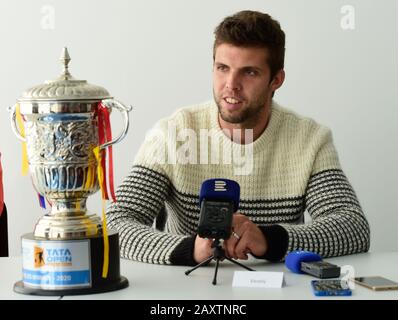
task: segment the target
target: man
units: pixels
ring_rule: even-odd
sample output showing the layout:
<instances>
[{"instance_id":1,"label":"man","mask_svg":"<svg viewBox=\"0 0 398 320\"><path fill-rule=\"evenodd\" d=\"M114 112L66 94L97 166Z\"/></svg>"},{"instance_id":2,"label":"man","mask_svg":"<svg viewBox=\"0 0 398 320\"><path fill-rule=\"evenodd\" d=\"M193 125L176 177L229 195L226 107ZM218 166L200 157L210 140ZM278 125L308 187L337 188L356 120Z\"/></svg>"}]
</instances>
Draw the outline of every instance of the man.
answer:
<instances>
[{"instance_id":1,"label":"man","mask_svg":"<svg viewBox=\"0 0 398 320\"><path fill-rule=\"evenodd\" d=\"M284 83L284 69L285 35L278 22L266 14L252 11L243 11L225 19L215 30L213 80L215 101L179 110L169 118L161 120L155 128L160 134L144 143L139 151L131 172L118 189L116 195L117 201L111 205L107 213L109 226L120 231L121 255L126 258L152 263L195 265L212 255L211 240L203 239L196 235L200 212L198 197L200 185L204 180L212 178L227 178L237 181L241 188L241 198L238 212L233 215L233 236L224 242L225 254L236 259L247 259L249 254L259 259L280 262L289 251L301 249L317 252L325 257L352 254L369 250L369 226L354 192L340 166L330 130L308 118L302 117L278 105L273 99L274 93ZM175 161L189 149L175 150L182 136L170 134L171 128L178 132L188 129L186 136L200 136L204 130L211 130L222 148L244 153L252 160L252 166L236 174L236 167L233 162L218 164L207 161ZM154 221L160 218L167 209L167 220L164 231L153 229ZM191 143L190 153L201 152L200 160L203 153L215 150L202 148L201 144ZM310 223L302 224L305 209L313 219ZM165 151L166 155L161 162L158 150Z\"/></svg>"}]
</instances>

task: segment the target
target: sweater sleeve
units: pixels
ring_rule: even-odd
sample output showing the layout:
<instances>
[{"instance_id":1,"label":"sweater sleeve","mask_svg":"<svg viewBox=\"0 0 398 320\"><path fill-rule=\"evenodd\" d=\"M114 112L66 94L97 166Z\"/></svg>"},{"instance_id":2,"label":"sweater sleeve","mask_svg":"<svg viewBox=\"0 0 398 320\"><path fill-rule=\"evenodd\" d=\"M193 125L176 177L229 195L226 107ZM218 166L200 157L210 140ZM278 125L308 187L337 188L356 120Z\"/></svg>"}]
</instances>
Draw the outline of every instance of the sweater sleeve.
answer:
<instances>
[{"instance_id":1,"label":"sweater sleeve","mask_svg":"<svg viewBox=\"0 0 398 320\"><path fill-rule=\"evenodd\" d=\"M154 226L154 221L164 207L165 201L170 194L171 182L166 173L165 155L165 144L166 140L158 126L157 130L152 130L139 150L130 173L118 188L116 192L116 202L111 203L106 213L109 228L116 229L119 233L121 257L148 263L194 265L192 256L193 248L193 241L192 236L187 236L158 231Z\"/></svg>"},{"instance_id":2,"label":"sweater sleeve","mask_svg":"<svg viewBox=\"0 0 398 320\"><path fill-rule=\"evenodd\" d=\"M305 207L312 219L311 223L300 225L282 225L287 232L288 243L286 253L295 250L307 250L319 253L322 257L329 257L353 254L368 251L370 244L370 232L369 225L354 191L347 178L341 169L338 160L337 153L334 146L331 131L327 129L322 132L322 142L315 157L312 171L305 194Z\"/></svg>"}]
</instances>

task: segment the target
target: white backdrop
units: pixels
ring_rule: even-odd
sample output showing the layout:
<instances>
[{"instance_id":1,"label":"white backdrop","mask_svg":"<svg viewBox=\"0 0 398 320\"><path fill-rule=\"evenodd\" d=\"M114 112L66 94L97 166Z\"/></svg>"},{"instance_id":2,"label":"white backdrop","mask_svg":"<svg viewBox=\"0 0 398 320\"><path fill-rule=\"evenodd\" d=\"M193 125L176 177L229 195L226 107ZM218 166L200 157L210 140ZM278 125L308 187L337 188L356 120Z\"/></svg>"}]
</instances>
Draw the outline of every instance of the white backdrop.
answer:
<instances>
[{"instance_id":1,"label":"white backdrop","mask_svg":"<svg viewBox=\"0 0 398 320\"><path fill-rule=\"evenodd\" d=\"M398 66L397 22L398 2L394 0L303 0L299 1L273 0L247 0L243 1L217 0L186 1L180 0L143 0L139 1L123 0L106 1L90 0L1 0L0 6L0 144L4 173L5 198L9 212L10 255L18 255L20 251L20 235L32 231L35 223L44 212L38 205L37 198L29 178L20 176L21 146L12 133L6 108L14 103L25 89L56 77L61 71L58 59L63 46L68 46L71 57L70 70L75 77L106 87L117 99L134 106L131 129L126 139L114 147L115 167L115 183L119 184L130 169L132 160L148 129L160 118L170 114L179 107L212 99L211 75L213 34L214 27L226 16L243 9L260 10L267 12L281 23L287 37L286 66L286 82L276 95L278 102L331 128L343 168L354 187L371 225L371 251L398 250L397 180L398 144L397 106L395 98ZM88 200L91 210L100 213L101 201L99 192ZM114 134L121 128L121 123L116 114L112 116Z\"/></svg>"}]
</instances>

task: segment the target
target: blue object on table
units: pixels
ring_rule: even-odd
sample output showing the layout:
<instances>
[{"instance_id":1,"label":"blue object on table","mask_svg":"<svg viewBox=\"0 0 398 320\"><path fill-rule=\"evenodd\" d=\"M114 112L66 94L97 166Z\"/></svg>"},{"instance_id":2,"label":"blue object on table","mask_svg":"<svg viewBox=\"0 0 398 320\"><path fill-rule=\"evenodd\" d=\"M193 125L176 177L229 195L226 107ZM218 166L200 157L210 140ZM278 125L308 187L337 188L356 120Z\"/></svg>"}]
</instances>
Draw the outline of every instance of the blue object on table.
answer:
<instances>
[{"instance_id":1,"label":"blue object on table","mask_svg":"<svg viewBox=\"0 0 398 320\"><path fill-rule=\"evenodd\" d=\"M311 281L311 285L313 289L313 291L316 296L351 296L352 292L347 283L343 280L339 279L340 280L313 280ZM346 283L343 287L342 283Z\"/></svg>"},{"instance_id":2,"label":"blue object on table","mask_svg":"<svg viewBox=\"0 0 398 320\"><path fill-rule=\"evenodd\" d=\"M313 252L300 250L301 251L293 251L288 254L285 259L285 264L288 269L295 273L302 274L304 273L301 270L301 264L302 262L306 262L321 261L322 257L318 254Z\"/></svg>"}]
</instances>

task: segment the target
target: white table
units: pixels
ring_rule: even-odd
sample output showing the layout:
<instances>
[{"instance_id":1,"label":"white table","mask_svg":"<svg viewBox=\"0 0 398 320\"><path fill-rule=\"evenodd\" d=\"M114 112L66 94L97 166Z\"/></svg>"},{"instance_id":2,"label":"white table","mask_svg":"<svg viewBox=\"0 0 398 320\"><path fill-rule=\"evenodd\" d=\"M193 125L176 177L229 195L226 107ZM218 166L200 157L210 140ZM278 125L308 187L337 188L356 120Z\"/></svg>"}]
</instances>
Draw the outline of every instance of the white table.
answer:
<instances>
[{"instance_id":1,"label":"white table","mask_svg":"<svg viewBox=\"0 0 398 320\"><path fill-rule=\"evenodd\" d=\"M282 263L272 264L257 260L242 262L258 271L275 271L284 272L285 276L286 286L280 289L248 288L235 288L231 286L234 270L245 270L227 261L221 262L218 272L218 282L216 286L212 285L215 264L197 269L187 277L184 273L189 267L147 264L121 259L121 272L123 276L127 277L130 283L129 287L125 289L101 294L57 297L42 297L21 295L13 292L13 284L21 279L21 257L14 258L0 258L0 299L81 299L152 300L268 300L283 299L288 300L297 299L301 300L314 299L379 299L398 300L398 291L382 291L376 292L357 285L351 297L317 297L313 295L309 282L315 278L308 275L300 275L291 273ZM398 282L398 252L386 252L384 253L369 253L325 259L340 266L351 265L355 271L355 276L366 276L379 275Z\"/></svg>"}]
</instances>

